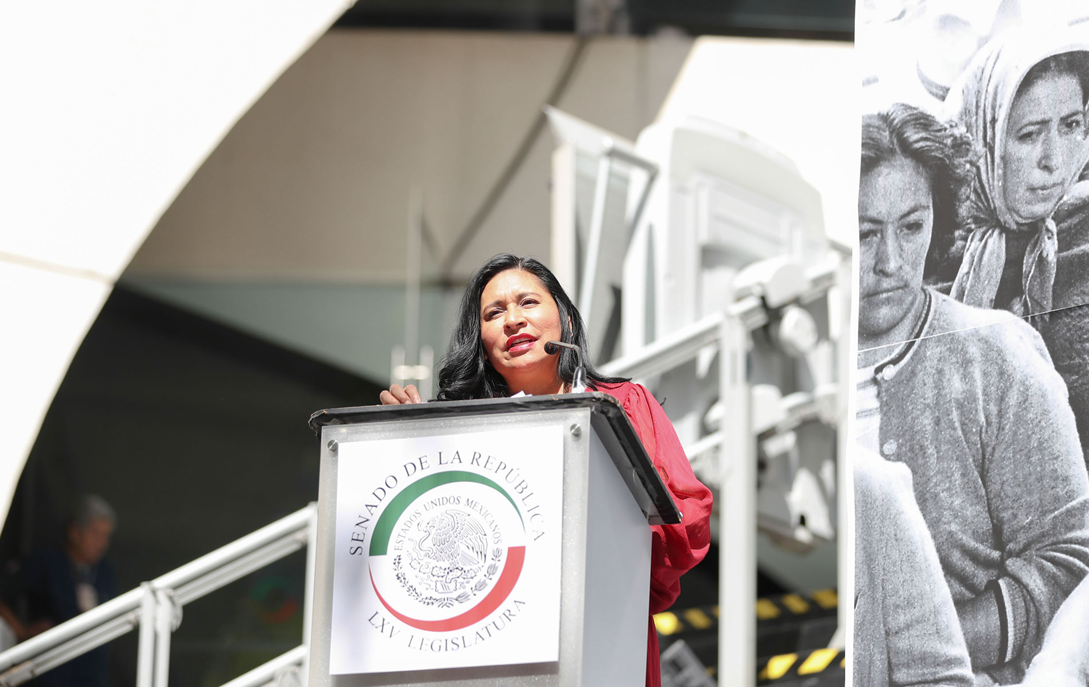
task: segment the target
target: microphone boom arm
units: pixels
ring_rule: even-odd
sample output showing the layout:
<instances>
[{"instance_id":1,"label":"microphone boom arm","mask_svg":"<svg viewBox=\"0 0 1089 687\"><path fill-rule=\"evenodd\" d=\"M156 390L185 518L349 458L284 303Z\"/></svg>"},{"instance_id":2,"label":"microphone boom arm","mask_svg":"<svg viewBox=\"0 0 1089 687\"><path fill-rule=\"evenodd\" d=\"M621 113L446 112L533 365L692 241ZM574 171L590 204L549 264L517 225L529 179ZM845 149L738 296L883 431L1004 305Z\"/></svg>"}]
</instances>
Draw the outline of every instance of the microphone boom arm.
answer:
<instances>
[{"instance_id":1,"label":"microphone boom arm","mask_svg":"<svg viewBox=\"0 0 1089 687\"><path fill-rule=\"evenodd\" d=\"M558 353L561 347L573 351L576 357L577 364L572 383L572 393L580 393L586 391L586 372L583 364L581 352L578 346L571 344L558 341L547 341L544 346L545 352L550 355L554 355Z\"/></svg>"}]
</instances>

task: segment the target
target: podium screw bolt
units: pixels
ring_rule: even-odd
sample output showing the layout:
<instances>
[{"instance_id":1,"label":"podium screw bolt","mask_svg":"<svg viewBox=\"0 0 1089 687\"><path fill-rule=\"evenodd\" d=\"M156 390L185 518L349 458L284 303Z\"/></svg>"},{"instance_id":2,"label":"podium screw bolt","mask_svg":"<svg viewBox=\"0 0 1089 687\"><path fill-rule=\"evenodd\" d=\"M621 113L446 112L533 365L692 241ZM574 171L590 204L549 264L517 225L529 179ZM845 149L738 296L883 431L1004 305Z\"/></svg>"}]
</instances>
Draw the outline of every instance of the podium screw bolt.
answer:
<instances>
[{"instance_id":1,"label":"podium screw bolt","mask_svg":"<svg viewBox=\"0 0 1089 687\"><path fill-rule=\"evenodd\" d=\"M582 431L580 425L576 423L570 426L570 433L575 437L581 436Z\"/></svg>"},{"instance_id":2,"label":"podium screw bolt","mask_svg":"<svg viewBox=\"0 0 1089 687\"><path fill-rule=\"evenodd\" d=\"M338 443L334 440L330 440L327 445L329 451L335 453L338 449Z\"/></svg>"}]
</instances>

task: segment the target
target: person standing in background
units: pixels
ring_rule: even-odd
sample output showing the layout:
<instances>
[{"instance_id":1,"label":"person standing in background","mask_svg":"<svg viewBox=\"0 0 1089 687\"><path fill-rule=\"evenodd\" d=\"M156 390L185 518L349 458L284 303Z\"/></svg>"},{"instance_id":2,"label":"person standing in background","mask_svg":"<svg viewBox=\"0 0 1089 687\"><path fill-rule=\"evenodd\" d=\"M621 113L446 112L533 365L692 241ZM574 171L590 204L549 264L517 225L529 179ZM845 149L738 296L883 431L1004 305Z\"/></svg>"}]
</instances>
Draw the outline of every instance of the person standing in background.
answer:
<instances>
[{"instance_id":1,"label":"person standing in background","mask_svg":"<svg viewBox=\"0 0 1089 687\"><path fill-rule=\"evenodd\" d=\"M32 556L15 577L13 587L0 604L0 615L13 629L19 641L23 641L92 609L116 596L116 583L112 566L104 558L116 525L116 514L110 505L99 496L87 495L80 498L66 521L63 549L47 549ZM51 670L30 684L46 687L104 687L107 683L107 648L100 647ZM20 618L11 609L25 607L24 617Z\"/></svg>"}]
</instances>

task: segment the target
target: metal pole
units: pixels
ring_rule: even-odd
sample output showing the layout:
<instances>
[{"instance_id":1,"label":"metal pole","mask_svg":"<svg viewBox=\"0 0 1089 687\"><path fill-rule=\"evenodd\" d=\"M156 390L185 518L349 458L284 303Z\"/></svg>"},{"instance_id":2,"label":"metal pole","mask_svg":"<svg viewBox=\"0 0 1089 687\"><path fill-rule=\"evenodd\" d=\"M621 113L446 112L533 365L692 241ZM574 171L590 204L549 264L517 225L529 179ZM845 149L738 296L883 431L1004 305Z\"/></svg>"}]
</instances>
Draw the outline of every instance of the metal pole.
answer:
<instances>
[{"instance_id":1,"label":"metal pole","mask_svg":"<svg viewBox=\"0 0 1089 687\"><path fill-rule=\"evenodd\" d=\"M141 602L138 650L137 687L153 687L153 678L154 672L156 600L153 586L149 582L145 582L140 585L143 592L143 598Z\"/></svg>"},{"instance_id":2,"label":"metal pole","mask_svg":"<svg viewBox=\"0 0 1089 687\"><path fill-rule=\"evenodd\" d=\"M279 520L176 569L154 580L152 584L157 588L175 589L265 546L306 527L313 509L308 506Z\"/></svg>"},{"instance_id":3,"label":"metal pole","mask_svg":"<svg viewBox=\"0 0 1089 687\"><path fill-rule=\"evenodd\" d=\"M688 325L682 330L661 338L633 353L604 364L601 370L608 375L630 377L636 380L643 379L666 372L695 357L704 348L715 343L721 338L722 313L713 313L695 323Z\"/></svg>"},{"instance_id":4,"label":"metal pole","mask_svg":"<svg viewBox=\"0 0 1089 687\"><path fill-rule=\"evenodd\" d=\"M125 614L140 608L143 593L141 589L133 589L124 594L20 644L0 654L0 671L6 671L47 652Z\"/></svg>"},{"instance_id":5,"label":"metal pole","mask_svg":"<svg viewBox=\"0 0 1089 687\"><path fill-rule=\"evenodd\" d=\"M172 598L175 606L183 606L212 592L254 571L262 568L270 563L281 559L305 546L305 530L298 533L291 534L227 563L212 571L172 590Z\"/></svg>"},{"instance_id":6,"label":"metal pole","mask_svg":"<svg viewBox=\"0 0 1089 687\"><path fill-rule=\"evenodd\" d=\"M656 180L658 169L656 165L642 167L647 177L634 210L628 222L627 240L629 249L634 241L637 228L652 188Z\"/></svg>"},{"instance_id":7,"label":"metal pole","mask_svg":"<svg viewBox=\"0 0 1089 687\"><path fill-rule=\"evenodd\" d=\"M0 674L0 687L9 687L21 684L27 681L127 633L139 624L139 611L133 611L128 614L123 615L106 622L85 633L44 652L32 659L17 665Z\"/></svg>"},{"instance_id":8,"label":"metal pole","mask_svg":"<svg viewBox=\"0 0 1089 687\"><path fill-rule=\"evenodd\" d=\"M175 619L176 610L169 590L156 589L155 593L156 599L155 636L155 646L154 687L168 687L170 648L171 636Z\"/></svg>"},{"instance_id":9,"label":"metal pole","mask_svg":"<svg viewBox=\"0 0 1089 687\"><path fill-rule=\"evenodd\" d=\"M391 385L395 383L404 386L407 380L402 376L407 368L405 363L406 357L404 346L396 343L392 348L391 354L390 383Z\"/></svg>"},{"instance_id":10,"label":"metal pole","mask_svg":"<svg viewBox=\"0 0 1089 687\"><path fill-rule=\"evenodd\" d=\"M606 139L605 150L599 164L586 258L582 281L579 287L578 309L585 322L589 325L592 313L592 303L601 243L609 179L611 174L612 158L610 154L611 140Z\"/></svg>"},{"instance_id":11,"label":"metal pole","mask_svg":"<svg viewBox=\"0 0 1089 687\"><path fill-rule=\"evenodd\" d=\"M719 493L720 611L718 677L719 686L739 687L755 684L756 624L754 609L756 594L756 470L755 439L752 432L747 364L749 335L747 327L740 319L728 315L723 320L721 328L720 376L721 396L726 408L724 427L727 439L722 443L720 457L722 478Z\"/></svg>"},{"instance_id":12,"label":"metal pole","mask_svg":"<svg viewBox=\"0 0 1089 687\"><path fill-rule=\"evenodd\" d=\"M419 363L419 323L420 301L422 213L422 194L419 187L413 186L410 192L408 215L406 270L405 344L406 354L405 365L414 365Z\"/></svg>"},{"instance_id":13,"label":"metal pole","mask_svg":"<svg viewBox=\"0 0 1089 687\"><path fill-rule=\"evenodd\" d=\"M417 367L422 376L418 381L418 390L423 400L430 400L433 396L434 380L436 375L434 362L434 349L429 345L423 345L420 349L419 365Z\"/></svg>"}]
</instances>

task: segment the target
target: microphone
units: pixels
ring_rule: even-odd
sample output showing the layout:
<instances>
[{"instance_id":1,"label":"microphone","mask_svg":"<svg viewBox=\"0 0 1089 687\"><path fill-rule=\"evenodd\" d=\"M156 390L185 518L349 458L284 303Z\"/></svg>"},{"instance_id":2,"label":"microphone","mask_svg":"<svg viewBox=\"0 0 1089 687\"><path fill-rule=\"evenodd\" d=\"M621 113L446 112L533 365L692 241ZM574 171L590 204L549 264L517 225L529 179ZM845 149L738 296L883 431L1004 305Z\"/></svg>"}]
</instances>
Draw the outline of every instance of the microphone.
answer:
<instances>
[{"instance_id":1,"label":"microphone","mask_svg":"<svg viewBox=\"0 0 1089 687\"><path fill-rule=\"evenodd\" d=\"M545 352L550 355L554 355L558 353L561 347L573 351L576 357L577 364L572 385L572 393L581 393L586 391L586 384L585 380L586 374L581 355L581 351L578 346L571 344L553 340L545 343L544 348Z\"/></svg>"}]
</instances>

